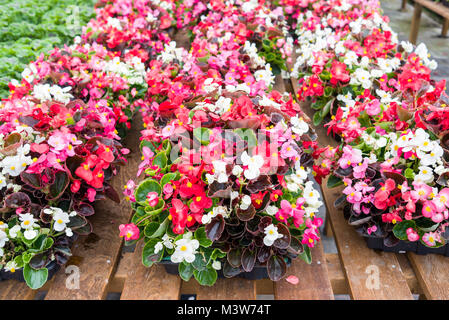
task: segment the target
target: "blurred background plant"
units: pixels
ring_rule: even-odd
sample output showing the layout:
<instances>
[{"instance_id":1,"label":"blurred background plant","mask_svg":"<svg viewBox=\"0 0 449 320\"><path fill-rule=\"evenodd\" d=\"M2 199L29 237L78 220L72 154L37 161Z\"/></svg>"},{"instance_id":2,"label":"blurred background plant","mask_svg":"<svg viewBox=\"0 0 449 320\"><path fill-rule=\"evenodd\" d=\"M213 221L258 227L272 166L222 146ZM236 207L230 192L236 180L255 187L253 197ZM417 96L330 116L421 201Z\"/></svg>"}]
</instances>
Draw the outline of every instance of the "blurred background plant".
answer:
<instances>
[{"instance_id":1,"label":"blurred background plant","mask_svg":"<svg viewBox=\"0 0 449 320\"><path fill-rule=\"evenodd\" d=\"M42 53L46 53L56 46L61 46L65 43L71 44L74 37L81 33L81 27L94 17L94 6L96 0L0 0L0 98L6 98L8 94L8 84L11 79L21 79L21 73L28 63L33 60Z\"/></svg>"}]
</instances>

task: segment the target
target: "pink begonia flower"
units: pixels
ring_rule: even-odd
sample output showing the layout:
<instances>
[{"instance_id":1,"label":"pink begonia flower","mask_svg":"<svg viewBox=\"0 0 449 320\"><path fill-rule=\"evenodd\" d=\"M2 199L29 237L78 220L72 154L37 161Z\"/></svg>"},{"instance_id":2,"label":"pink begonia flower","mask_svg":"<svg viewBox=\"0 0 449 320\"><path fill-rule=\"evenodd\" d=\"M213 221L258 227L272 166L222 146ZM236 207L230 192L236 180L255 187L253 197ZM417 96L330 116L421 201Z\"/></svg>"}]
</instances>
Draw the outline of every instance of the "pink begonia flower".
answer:
<instances>
[{"instance_id":1,"label":"pink begonia flower","mask_svg":"<svg viewBox=\"0 0 449 320\"><path fill-rule=\"evenodd\" d=\"M126 155L130 153L130 150L126 148L123 148L120 150L123 155Z\"/></svg>"},{"instance_id":2,"label":"pink begonia flower","mask_svg":"<svg viewBox=\"0 0 449 320\"><path fill-rule=\"evenodd\" d=\"M285 159L290 158L296 157L298 156L298 152L292 147L290 142L287 142L282 145L280 152L281 157Z\"/></svg>"},{"instance_id":3,"label":"pink begonia flower","mask_svg":"<svg viewBox=\"0 0 449 320\"><path fill-rule=\"evenodd\" d=\"M363 159L361 150L357 149L353 149L353 148L349 146L345 146L343 149L343 154L339 161L339 165L342 169L346 169L354 164L355 165L361 162L362 162Z\"/></svg>"},{"instance_id":4,"label":"pink begonia flower","mask_svg":"<svg viewBox=\"0 0 449 320\"><path fill-rule=\"evenodd\" d=\"M166 183L168 184L165 184L163 188L163 192L165 196L164 195L164 199L168 199L173 193L174 189L172 185L170 183Z\"/></svg>"},{"instance_id":5,"label":"pink begonia flower","mask_svg":"<svg viewBox=\"0 0 449 320\"><path fill-rule=\"evenodd\" d=\"M425 201L422 208L422 213L424 217L431 218L434 213L436 212L436 208L434 203L431 201Z\"/></svg>"},{"instance_id":6,"label":"pink begonia flower","mask_svg":"<svg viewBox=\"0 0 449 320\"><path fill-rule=\"evenodd\" d=\"M408 228L406 231L408 240L413 242L419 240L419 236L417 232L412 228Z\"/></svg>"},{"instance_id":7,"label":"pink begonia flower","mask_svg":"<svg viewBox=\"0 0 449 320\"><path fill-rule=\"evenodd\" d=\"M155 207L158 203L159 201L159 197L158 193L154 192L149 192L147 195L147 197L149 204L151 207Z\"/></svg>"},{"instance_id":8,"label":"pink begonia flower","mask_svg":"<svg viewBox=\"0 0 449 320\"><path fill-rule=\"evenodd\" d=\"M424 183L414 182L413 181L414 190L411 191L410 194L413 200L416 201L420 200L423 201L427 200L429 196L432 192L432 187L431 187Z\"/></svg>"},{"instance_id":9,"label":"pink begonia flower","mask_svg":"<svg viewBox=\"0 0 449 320\"><path fill-rule=\"evenodd\" d=\"M315 239L317 242L320 239L316 231L316 229L306 229L304 232L303 237L302 244L307 244L307 246L311 248L314 247L315 243Z\"/></svg>"},{"instance_id":10,"label":"pink begonia flower","mask_svg":"<svg viewBox=\"0 0 449 320\"><path fill-rule=\"evenodd\" d=\"M433 200L432 200L438 212L442 212L443 211L448 207L449 207L449 188L444 188L440 190L437 196L435 196Z\"/></svg>"},{"instance_id":11,"label":"pink begonia flower","mask_svg":"<svg viewBox=\"0 0 449 320\"><path fill-rule=\"evenodd\" d=\"M137 176L141 176L139 175L144 171L145 167L151 165L152 163L152 158L154 155L153 151L149 148L145 146L142 149L143 158L141 163L138 168Z\"/></svg>"},{"instance_id":12,"label":"pink begonia flower","mask_svg":"<svg viewBox=\"0 0 449 320\"><path fill-rule=\"evenodd\" d=\"M294 285L296 285L300 282L299 281L298 277L294 276L295 275L291 275L287 277L286 280L288 282Z\"/></svg>"},{"instance_id":13,"label":"pink begonia flower","mask_svg":"<svg viewBox=\"0 0 449 320\"><path fill-rule=\"evenodd\" d=\"M365 173L367 168L368 168L369 160L370 159L366 158L356 166L353 169L353 176L358 179L361 179L365 177Z\"/></svg>"},{"instance_id":14,"label":"pink begonia flower","mask_svg":"<svg viewBox=\"0 0 449 320\"><path fill-rule=\"evenodd\" d=\"M372 233L377 231L377 226L375 225L371 227L369 227L367 228L367 232L370 236L371 234Z\"/></svg>"},{"instance_id":15,"label":"pink begonia flower","mask_svg":"<svg viewBox=\"0 0 449 320\"><path fill-rule=\"evenodd\" d=\"M373 116L378 115L381 111L380 104L379 100L375 99L367 104L365 108L366 113L371 116Z\"/></svg>"},{"instance_id":16,"label":"pink begonia flower","mask_svg":"<svg viewBox=\"0 0 449 320\"><path fill-rule=\"evenodd\" d=\"M427 246L432 247L436 246L437 242L441 242L440 236L438 233L434 232L428 232L423 235L422 238L423 241Z\"/></svg>"},{"instance_id":17,"label":"pink begonia flower","mask_svg":"<svg viewBox=\"0 0 449 320\"><path fill-rule=\"evenodd\" d=\"M136 186L135 182L133 180L129 180L125 186L124 187L125 191L123 193L126 197L126 199L132 202L135 202L134 189L135 191Z\"/></svg>"},{"instance_id":18,"label":"pink begonia flower","mask_svg":"<svg viewBox=\"0 0 449 320\"><path fill-rule=\"evenodd\" d=\"M95 189L91 188L90 187L87 191L87 197L90 202L94 202L95 201L96 191Z\"/></svg>"},{"instance_id":19,"label":"pink begonia flower","mask_svg":"<svg viewBox=\"0 0 449 320\"><path fill-rule=\"evenodd\" d=\"M120 237L124 237L126 241L133 240L138 240L140 236L140 231L138 227L135 224L131 223L129 224L121 224L119 227L120 233Z\"/></svg>"}]
</instances>

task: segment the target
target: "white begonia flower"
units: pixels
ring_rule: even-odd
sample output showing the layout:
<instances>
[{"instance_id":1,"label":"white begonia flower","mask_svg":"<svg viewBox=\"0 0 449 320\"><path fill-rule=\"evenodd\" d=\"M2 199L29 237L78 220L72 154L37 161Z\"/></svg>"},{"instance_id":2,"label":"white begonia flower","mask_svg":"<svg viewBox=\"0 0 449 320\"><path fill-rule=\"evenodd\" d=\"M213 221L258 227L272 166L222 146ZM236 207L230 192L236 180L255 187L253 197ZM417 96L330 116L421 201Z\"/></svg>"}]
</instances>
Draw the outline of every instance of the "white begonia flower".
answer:
<instances>
[{"instance_id":1,"label":"white begonia flower","mask_svg":"<svg viewBox=\"0 0 449 320\"><path fill-rule=\"evenodd\" d=\"M265 95L263 95L262 99L258 101L258 102L260 106L271 106L279 110L281 109L281 105L278 103L277 103L270 99Z\"/></svg>"},{"instance_id":2,"label":"white begonia flower","mask_svg":"<svg viewBox=\"0 0 449 320\"><path fill-rule=\"evenodd\" d=\"M358 59L358 58L357 54L353 51L349 51L345 54L344 59L344 63L350 67L352 67L352 65L357 63Z\"/></svg>"},{"instance_id":3,"label":"white begonia flower","mask_svg":"<svg viewBox=\"0 0 449 320\"><path fill-rule=\"evenodd\" d=\"M0 174L0 189L4 189L2 188L6 187L7 183L7 181L6 177Z\"/></svg>"},{"instance_id":4,"label":"white begonia flower","mask_svg":"<svg viewBox=\"0 0 449 320\"><path fill-rule=\"evenodd\" d=\"M36 226L38 226L36 223L37 219L36 218L35 220L33 215L29 213L24 213L26 214L19 214L19 219L21 222L21 228L26 229L31 229Z\"/></svg>"},{"instance_id":5,"label":"white begonia flower","mask_svg":"<svg viewBox=\"0 0 449 320\"><path fill-rule=\"evenodd\" d=\"M0 230L0 248L4 247L7 241L9 240L6 232L2 230Z\"/></svg>"},{"instance_id":6,"label":"white begonia flower","mask_svg":"<svg viewBox=\"0 0 449 320\"><path fill-rule=\"evenodd\" d=\"M212 219L218 215L222 215L223 218L228 218L229 215L228 212L227 208L223 206L217 206L212 209L212 211L208 212L202 216L202 224L206 224L210 223Z\"/></svg>"},{"instance_id":7,"label":"white begonia flower","mask_svg":"<svg viewBox=\"0 0 449 320\"><path fill-rule=\"evenodd\" d=\"M172 255L170 260L174 263L180 263L184 261L188 263L192 263L195 259L196 249L200 248L199 247L199 243L198 240L194 239L188 239L182 238L184 239L177 240L175 243L175 251Z\"/></svg>"},{"instance_id":8,"label":"white begonia flower","mask_svg":"<svg viewBox=\"0 0 449 320\"><path fill-rule=\"evenodd\" d=\"M9 234L10 238L14 239L15 238L17 237L17 234L21 229L20 225L17 225L13 226L13 227L9 229Z\"/></svg>"},{"instance_id":9,"label":"white begonia flower","mask_svg":"<svg viewBox=\"0 0 449 320\"><path fill-rule=\"evenodd\" d=\"M283 235L278 233L278 228L272 224L271 224L264 229L265 236L263 240L264 244L267 246L272 246L274 242L275 241L283 237Z\"/></svg>"},{"instance_id":10,"label":"white begonia flower","mask_svg":"<svg viewBox=\"0 0 449 320\"><path fill-rule=\"evenodd\" d=\"M401 41L401 45L407 53L411 53L413 50L413 44L407 41Z\"/></svg>"},{"instance_id":11,"label":"white begonia flower","mask_svg":"<svg viewBox=\"0 0 449 320\"><path fill-rule=\"evenodd\" d=\"M0 249L0 257L3 257L4 255L4 251L1 247ZM0 267L1 267L1 266L0 265Z\"/></svg>"},{"instance_id":12,"label":"white begonia flower","mask_svg":"<svg viewBox=\"0 0 449 320\"><path fill-rule=\"evenodd\" d=\"M49 84L38 84L34 86L33 89L32 95L43 102L52 99L51 94L50 95L51 88Z\"/></svg>"},{"instance_id":13,"label":"white begonia flower","mask_svg":"<svg viewBox=\"0 0 449 320\"><path fill-rule=\"evenodd\" d=\"M163 247L164 247L162 242L157 242L154 248L154 253L156 254L160 252L162 249L163 251Z\"/></svg>"},{"instance_id":14,"label":"white begonia flower","mask_svg":"<svg viewBox=\"0 0 449 320\"><path fill-rule=\"evenodd\" d=\"M14 273L18 267L18 266L14 260L10 260L12 261L7 262L4 268L5 271L8 271Z\"/></svg>"},{"instance_id":15,"label":"white begonia flower","mask_svg":"<svg viewBox=\"0 0 449 320\"><path fill-rule=\"evenodd\" d=\"M419 169L419 173L414 177L414 181L417 182L429 183L433 182L434 178L434 174L432 168L430 167L425 166L421 166L417 169Z\"/></svg>"},{"instance_id":16,"label":"white begonia flower","mask_svg":"<svg viewBox=\"0 0 449 320\"><path fill-rule=\"evenodd\" d=\"M171 238L166 234L162 237L162 241L163 245L169 249L175 248L174 247L174 246Z\"/></svg>"},{"instance_id":17,"label":"white begonia flower","mask_svg":"<svg viewBox=\"0 0 449 320\"><path fill-rule=\"evenodd\" d=\"M313 186L313 182L311 181L307 181L309 182L306 182L303 195L307 203L311 206L316 207L320 206L322 202L318 199L320 199L320 194Z\"/></svg>"},{"instance_id":18,"label":"white begonia flower","mask_svg":"<svg viewBox=\"0 0 449 320\"><path fill-rule=\"evenodd\" d=\"M212 82L215 80L212 78L208 78L204 81L203 86L203 90L207 92L208 93L215 91L219 86L219 85L220 84Z\"/></svg>"},{"instance_id":19,"label":"white begonia flower","mask_svg":"<svg viewBox=\"0 0 449 320\"><path fill-rule=\"evenodd\" d=\"M429 56L428 50L425 44L424 43L420 43L415 49L415 53L422 59L427 59Z\"/></svg>"},{"instance_id":20,"label":"white begonia flower","mask_svg":"<svg viewBox=\"0 0 449 320\"><path fill-rule=\"evenodd\" d=\"M59 208L56 208L60 210L58 210L53 213L53 218L54 222L53 227L55 231L59 232L63 231L66 227L66 224L70 222L69 215L69 214L63 211Z\"/></svg>"},{"instance_id":21,"label":"white begonia flower","mask_svg":"<svg viewBox=\"0 0 449 320\"><path fill-rule=\"evenodd\" d=\"M27 166L33 163L32 158L29 156L24 156L20 154L17 154L19 155L5 157L0 163L0 165L3 169L1 174L8 174L11 176L15 177L19 175L25 170Z\"/></svg>"},{"instance_id":22,"label":"white begonia flower","mask_svg":"<svg viewBox=\"0 0 449 320\"><path fill-rule=\"evenodd\" d=\"M71 228L66 228L65 230L65 234L69 237L72 237L73 236L73 232Z\"/></svg>"},{"instance_id":23,"label":"white begonia flower","mask_svg":"<svg viewBox=\"0 0 449 320\"><path fill-rule=\"evenodd\" d=\"M358 68L353 74L350 81L350 84L361 85L364 89L368 89L372 87L371 74L367 71L362 68Z\"/></svg>"},{"instance_id":24,"label":"white begonia flower","mask_svg":"<svg viewBox=\"0 0 449 320\"><path fill-rule=\"evenodd\" d=\"M215 260L212 264L212 268L216 270L221 270L222 266L220 261L219 260Z\"/></svg>"},{"instance_id":25,"label":"white begonia flower","mask_svg":"<svg viewBox=\"0 0 449 320\"><path fill-rule=\"evenodd\" d=\"M290 122L292 126L292 131L299 136L301 136L309 131L309 125L304 121L302 117L299 117L295 116L290 119Z\"/></svg>"},{"instance_id":26,"label":"white begonia flower","mask_svg":"<svg viewBox=\"0 0 449 320\"><path fill-rule=\"evenodd\" d=\"M385 147L387 144L387 139L384 137L380 137L380 138L376 140L375 145L375 146L377 149Z\"/></svg>"},{"instance_id":27,"label":"white begonia flower","mask_svg":"<svg viewBox=\"0 0 449 320\"><path fill-rule=\"evenodd\" d=\"M256 179L260 174L260 170L262 167L264 163L264 159L261 155L249 156L246 151L244 151L241 156L241 158L243 165L248 167L244 172L245 177L249 180Z\"/></svg>"},{"instance_id":28,"label":"white begonia flower","mask_svg":"<svg viewBox=\"0 0 449 320\"><path fill-rule=\"evenodd\" d=\"M55 85L50 88L50 92L54 99L60 102L64 103L68 103L73 96L68 92L72 89L70 86L62 88L56 85Z\"/></svg>"},{"instance_id":29,"label":"white begonia flower","mask_svg":"<svg viewBox=\"0 0 449 320\"><path fill-rule=\"evenodd\" d=\"M228 176L226 173L226 164L224 161L218 160L217 160L212 161L212 162L214 169L214 175L217 179L218 183L226 183L228 180Z\"/></svg>"},{"instance_id":30,"label":"white begonia flower","mask_svg":"<svg viewBox=\"0 0 449 320\"><path fill-rule=\"evenodd\" d=\"M238 177L240 176L243 171L243 168L241 166L237 165L235 165L232 170L232 174Z\"/></svg>"},{"instance_id":31,"label":"white begonia flower","mask_svg":"<svg viewBox=\"0 0 449 320\"><path fill-rule=\"evenodd\" d=\"M32 229L27 229L24 231L24 235L25 239L30 240L35 239L38 234L38 232L36 230Z\"/></svg>"},{"instance_id":32,"label":"white begonia flower","mask_svg":"<svg viewBox=\"0 0 449 320\"><path fill-rule=\"evenodd\" d=\"M110 17L108 17L107 21L107 25L112 27L118 30L122 31L122 28L120 20L116 18Z\"/></svg>"},{"instance_id":33,"label":"white begonia flower","mask_svg":"<svg viewBox=\"0 0 449 320\"><path fill-rule=\"evenodd\" d=\"M267 206L265 210L267 214L272 216L276 214L279 210L276 206L272 206L270 205L268 206Z\"/></svg>"},{"instance_id":34,"label":"white begonia flower","mask_svg":"<svg viewBox=\"0 0 449 320\"><path fill-rule=\"evenodd\" d=\"M251 198L250 196L246 195L244 195L241 200L240 208L243 210L247 210L251 204L252 203Z\"/></svg>"},{"instance_id":35,"label":"white begonia flower","mask_svg":"<svg viewBox=\"0 0 449 320\"><path fill-rule=\"evenodd\" d=\"M421 153L417 155L420 157L420 164L423 166L428 166L436 164L442 157L444 152L442 147L436 142L432 141L433 148L432 149L428 154L426 153Z\"/></svg>"},{"instance_id":36,"label":"white begonia flower","mask_svg":"<svg viewBox=\"0 0 449 320\"><path fill-rule=\"evenodd\" d=\"M266 64L266 65L265 69L259 70L257 70L254 74L254 79L255 77L256 81L260 81L262 80L264 81L266 86L268 87L274 83L274 79L275 79L274 75L272 73L271 69L270 64Z\"/></svg>"},{"instance_id":37,"label":"white begonia flower","mask_svg":"<svg viewBox=\"0 0 449 320\"><path fill-rule=\"evenodd\" d=\"M36 76L38 73L36 66L32 63L26 68L25 68L21 74L22 78L26 80L27 82L31 84L34 80Z\"/></svg>"},{"instance_id":38,"label":"white begonia flower","mask_svg":"<svg viewBox=\"0 0 449 320\"><path fill-rule=\"evenodd\" d=\"M216 101L214 108L215 106L215 110L214 111L210 110L220 115L230 110L232 101L230 98L226 98L222 96Z\"/></svg>"}]
</instances>

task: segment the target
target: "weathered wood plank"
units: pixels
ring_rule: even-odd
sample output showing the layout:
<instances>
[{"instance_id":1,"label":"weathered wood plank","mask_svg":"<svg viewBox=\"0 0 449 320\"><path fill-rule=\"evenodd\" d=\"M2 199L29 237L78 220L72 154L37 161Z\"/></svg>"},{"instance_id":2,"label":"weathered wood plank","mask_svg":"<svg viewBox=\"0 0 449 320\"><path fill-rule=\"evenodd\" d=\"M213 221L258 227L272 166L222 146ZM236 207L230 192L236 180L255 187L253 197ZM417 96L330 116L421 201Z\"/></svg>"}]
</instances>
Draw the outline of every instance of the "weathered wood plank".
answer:
<instances>
[{"instance_id":1,"label":"weathered wood plank","mask_svg":"<svg viewBox=\"0 0 449 320\"><path fill-rule=\"evenodd\" d=\"M25 283L12 280L0 282L0 300L30 300L34 299L35 295L37 292L30 289Z\"/></svg>"},{"instance_id":2,"label":"weathered wood plank","mask_svg":"<svg viewBox=\"0 0 449 320\"><path fill-rule=\"evenodd\" d=\"M142 264L142 250L144 245L143 240L136 245L135 253L131 254L131 258L128 262L127 266L123 269L126 273L126 278L121 296L121 300L176 300L180 298L181 280L178 275L171 275L167 273L162 265L154 265L150 268L146 267Z\"/></svg>"},{"instance_id":3,"label":"weathered wood plank","mask_svg":"<svg viewBox=\"0 0 449 320\"><path fill-rule=\"evenodd\" d=\"M418 36L419 29L422 11L423 6L419 3L415 1L415 3L413 15L411 23L410 33L409 40L411 43L416 44Z\"/></svg>"},{"instance_id":4,"label":"weathered wood plank","mask_svg":"<svg viewBox=\"0 0 449 320\"><path fill-rule=\"evenodd\" d=\"M331 253L329 254L325 254L326 261L328 272L329 279L331 283L332 289L334 295L341 294L349 294L349 289L345 275L342 269L341 263L339 257L337 253Z\"/></svg>"},{"instance_id":5,"label":"weathered wood plank","mask_svg":"<svg viewBox=\"0 0 449 320\"><path fill-rule=\"evenodd\" d=\"M428 300L449 300L449 258L442 256L433 254L423 255L418 255L414 253L407 253L408 257L415 272L417 279L424 294Z\"/></svg>"},{"instance_id":6,"label":"weathered wood plank","mask_svg":"<svg viewBox=\"0 0 449 320\"><path fill-rule=\"evenodd\" d=\"M440 3L434 1L426 0L414 0L415 4L418 4L443 17L444 18L449 19L449 8Z\"/></svg>"},{"instance_id":7,"label":"weathered wood plank","mask_svg":"<svg viewBox=\"0 0 449 320\"><path fill-rule=\"evenodd\" d=\"M230 279L218 279L214 286L210 287L200 286L198 284L197 293L197 300L224 300L222 299L231 300L256 300L256 282L254 281L238 278L232 278Z\"/></svg>"},{"instance_id":8,"label":"weathered wood plank","mask_svg":"<svg viewBox=\"0 0 449 320\"><path fill-rule=\"evenodd\" d=\"M109 200L103 201L95 205L96 213L90 220L93 225L93 233L86 237L80 237L71 250L73 255L65 267L73 265L79 268L79 289L70 286L66 286L66 282L70 280L63 267L55 277L54 281L45 299L87 299L91 300L102 299L106 297L108 283L117 264L122 244L118 236L118 225L129 222L131 210L129 203L122 198L121 204L117 204ZM137 168L140 160L139 139L142 122L141 117L137 116L132 128L124 140L124 145L131 150L127 165L122 167L118 175L112 179L112 185L120 195L124 184L130 179L136 177Z\"/></svg>"},{"instance_id":9,"label":"weathered wood plank","mask_svg":"<svg viewBox=\"0 0 449 320\"><path fill-rule=\"evenodd\" d=\"M326 260L321 243L318 243L312 250L312 264L308 265L303 261L299 259L295 260L287 271L287 275L293 275L299 278L299 283L295 285L291 284L285 280L274 283L274 292L276 300L332 300L334 297L329 278Z\"/></svg>"}]
</instances>

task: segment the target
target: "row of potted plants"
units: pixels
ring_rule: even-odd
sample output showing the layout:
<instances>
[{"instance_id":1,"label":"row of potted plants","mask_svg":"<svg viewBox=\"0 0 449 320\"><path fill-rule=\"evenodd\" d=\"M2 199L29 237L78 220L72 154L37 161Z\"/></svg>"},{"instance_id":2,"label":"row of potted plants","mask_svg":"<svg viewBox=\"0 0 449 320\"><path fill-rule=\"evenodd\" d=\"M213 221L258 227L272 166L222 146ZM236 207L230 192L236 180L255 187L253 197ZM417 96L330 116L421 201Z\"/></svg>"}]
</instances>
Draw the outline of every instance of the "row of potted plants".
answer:
<instances>
[{"instance_id":1,"label":"row of potted plants","mask_svg":"<svg viewBox=\"0 0 449 320\"><path fill-rule=\"evenodd\" d=\"M120 235L124 237L128 245L143 241L142 261L147 268L156 263L163 263L186 281L193 277L202 285L213 285L219 276L230 277L241 275L252 278L267 277L277 281L285 276L292 260L299 257L310 264L311 258L310 250L319 240L318 228L323 220L316 215L322 204L319 193L309 178L317 147L313 134L299 106L292 97L273 90L274 73L286 69L286 61L292 52L292 42L284 31L286 26L282 8L273 9L256 1L228 3L209 1L205 12L190 27L192 38L190 51L177 47L175 42L170 42L155 60L151 61L146 78L148 86L148 108L142 108L145 125L142 135L142 160L138 174L146 176L140 183L130 180L125 187L124 193L131 202L135 211L131 223L120 226Z\"/></svg>"},{"instance_id":2,"label":"row of potted plants","mask_svg":"<svg viewBox=\"0 0 449 320\"><path fill-rule=\"evenodd\" d=\"M292 71L299 80L298 100L310 102L315 112L313 122L317 125L324 121L329 133L334 135L340 142L337 148L328 147L322 150L322 163L314 167L318 181L328 175L327 186L332 187L344 184L343 194L335 204L342 207L347 221L369 240L370 246L384 250L446 253L449 198L448 171L448 100L445 81L437 82L431 79L431 71L438 67L423 43L416 47L406 41L399 42L396 35L388 25L388 18L381 15L378 1L357 0L353 1L334 1L308 0L300 2L298 7L287 8L296 23L297 59Z\"/></svg>"},{"instance_id":3,"label":"row of potted plants","mask_svg":"<svg viewBox=\"0 0 449 320\"><path fill-rule=\"evenodd\" d=\"M10 97L0 102L0 279L16 278L24 280L33 289L41 287L58 268L66 263L70 255L70 248L77 235L88 235L93 229L87 218L94 214L93 202L107 198L117 202L121 199L109 182L118 172L120 166L125 165L129 150L121 145L120 141L131 124L132 116L136 109L145 106L147 61L151 55L148 51L128 40L120 41L126 45L119 48L108 40L108 26L117 24L116 20L111 20L96 29L97 23L103 18L102 12L112 5L105 3L100 3L96 18L84 28L82 37L76 37L73 45L56 48L29 64L23 72L22 80L9 83ZM151 27L151 21L134 21L142 30L142 44L149 46L155 41L165 41L144 30ZM153 12L155 19L159 19L162 11ZM133 1L122 1L122 11L126 4L130 5ZM142 1L142 10L152 10Z\"/></svg>"}]
</instances>

